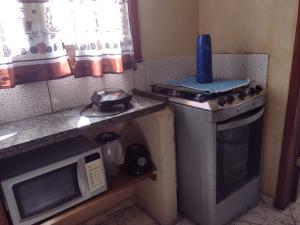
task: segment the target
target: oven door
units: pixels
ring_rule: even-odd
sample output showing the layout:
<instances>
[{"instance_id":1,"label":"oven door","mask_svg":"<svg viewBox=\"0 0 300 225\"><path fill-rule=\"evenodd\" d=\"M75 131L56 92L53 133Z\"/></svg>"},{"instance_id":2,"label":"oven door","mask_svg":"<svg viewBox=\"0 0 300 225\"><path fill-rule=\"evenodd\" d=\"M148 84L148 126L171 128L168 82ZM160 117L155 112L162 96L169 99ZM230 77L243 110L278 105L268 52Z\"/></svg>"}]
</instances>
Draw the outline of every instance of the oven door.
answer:
<instances>
[{"instance_id":1,"label":"oven door","mask_svg":"<svg viewBox=\"0 0 300 225\"><path fill-rule=\"evenodd\" d=\"M251 180L259 176L261 143L262 137L262 128L264 108L262 107L236 117L218 124L217 127L217 147L216 145L217 153L217 191L216 195L218 203L233 193Z\"/></svg>"}]
</instances>

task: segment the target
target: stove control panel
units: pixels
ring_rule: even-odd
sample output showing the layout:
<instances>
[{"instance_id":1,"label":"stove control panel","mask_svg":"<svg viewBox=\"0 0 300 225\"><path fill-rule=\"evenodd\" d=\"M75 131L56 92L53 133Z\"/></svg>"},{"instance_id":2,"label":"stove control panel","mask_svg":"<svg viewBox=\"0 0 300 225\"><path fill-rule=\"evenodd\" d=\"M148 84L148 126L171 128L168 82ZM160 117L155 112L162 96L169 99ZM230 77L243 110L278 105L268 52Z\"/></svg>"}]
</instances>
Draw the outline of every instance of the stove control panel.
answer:
<instances>
[{"instance_id":1,"label":"stove control panel","mask_svg":"<svg viewBox=\"0 0 300 225\"><path fill-rule=\"evenodd\" d=\"M219 96L218 99L217 104L222 107L227 103L228 104L232 104L235 100L236 97L239 101L244 101L247 96L252 97L256 96L254 95L259 95L263 90L263 88L261 86L257 85L258 86L247 88L249 89L236 91L238 92L234 94L228 94L224 96L224 95Z\"/></svg>"},{"instance_id":2,"label":"stove control panel","mask_svg":"<svg viewBox=\"0 0 300 225\"><path fill-rule=\"evenodd\" d=\"M255 98L259 96L264 95L264 89L259 85L248 87L244 87L233 90L225 93L217 94L204 94L206 93L201 94L193 92L189 90L182 90L181 88L171 87L163 87L154 85L152 88L152 92L161 95L168 96L170 101L174 102L178 102L182 104L186 104L190 105L194 107L201 108L207 110L213 110L211 111L229 108L243 103L248 102Z\"/></svg>"}]
</instances>

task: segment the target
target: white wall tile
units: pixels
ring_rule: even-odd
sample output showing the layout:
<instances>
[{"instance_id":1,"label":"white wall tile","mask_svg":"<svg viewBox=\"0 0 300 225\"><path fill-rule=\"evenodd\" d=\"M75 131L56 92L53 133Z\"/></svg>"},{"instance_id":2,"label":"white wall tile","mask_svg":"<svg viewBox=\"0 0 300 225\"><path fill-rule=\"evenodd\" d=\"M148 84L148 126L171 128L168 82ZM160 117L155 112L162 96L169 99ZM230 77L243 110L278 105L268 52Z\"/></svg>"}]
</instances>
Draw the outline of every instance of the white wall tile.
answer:
<instances>
[{"instance_id":1,"label":"white wall tile","mask_svg":"<svg viewBox=\"0 0 300 225\"><path fill-rule=\"evenodd\" d=\"M138 70L134 71L134 87L140 90L146 90L146 79L145 68L145 64L143 61L142 63L138 63L137 65L137 69Z\"/></svg>"},{"instance_id":2,"label":"white wall tile","mask_svg":"<svg viewBox=\"0 0 300 225\"><path fill-rule=\"evenodd\" d=\"M145 72L146 76L147 88L149 91L149 86L156 83L172 79L178 79L186 75L196 74L195 73L195 58L192 56L177 56L179 57L174 57L166 59L145 62Z\"/></svg>"},{"instance_id":3,"label":"white wall tile","mask_svg":"<svg viewBox=\"0 0 300 225\"><path fill-rule=\"evenodd\" d=\"M245 79L249 78L256 83L266 87L267 82L268 64L269 54L213 54L213 75L214 79L219 79L223 78L230 79Z\"/></svg>"},{"instance_id":4,"label":"white wall tile","mask_svg":"<svg viewBox=\"0 0 300 225\"><path fill-rule=\"evenodd\" d=\"M91 102L90 98L94 91L104 88L103 79L101 78L86 77L80 78L76 78L76 79L72 76L57 80L48 81L49 85L50 92L53 105L54 111L58 111L71 108L78 106L87 104Z\"/></svg>"},{"instance_id":5,"label":"white wall tile","mask_svg":"<svg viewBox=\"0 0 300 225\"><path fill-rule=\"evenodd\" d=\"M38 82L34 83L21 85L17 85L16 87L8 89L0 89L0 124L7 123L12 121L19 120L26 118L40 115L50 113L52 112L51 103L50 105L49 95L46 82Z\"/></svg>"},{"instance_id":6,"label":"white wall tile","mask_svg":"<svg viewBox=\"0 0 300 225\"><path fill-rule=\"evenodd\" d=\"M96 78L92 77L74 78L73 76L58 80L48 81L53 105L54 111L59 111L87 104L91 102L91 97L93 92L105 88L120 88L126 91L128 91L132 89L134 85L133 71L129 70L122 74L107 74L102 77Z\"/></svg>"},{"instance_id":7,"label":"white wall tile","mask_svg":"<svg viewBox=\"0 0 300 225\"><path fill-rule=\"evenodd\" d=\"M104 88L119 88L124 90L125 91L129 91L133 89L134 87L134 71L132 70L128 70L121 74L105 74L103 78Z\"/></svg>"},{"instance_id":8,"label":"white wall tile","mask_svg":"<svg viewBox=\"0 0 300 225\"><path fill-rule=\"evenodd\" d=\"M249 78L254 82L263 86L265 88L267 83L268 63L269 54L213 54L213 75L214 79L245 79ZM182 56L174 57L166 59L150 61L145 63L145 69L147 86L147 90L150 90L149 86L156 83L168 80L181 78L185 75L196 74L196 55L191 55L189 56Z\"/></svg>"}]
</instances>

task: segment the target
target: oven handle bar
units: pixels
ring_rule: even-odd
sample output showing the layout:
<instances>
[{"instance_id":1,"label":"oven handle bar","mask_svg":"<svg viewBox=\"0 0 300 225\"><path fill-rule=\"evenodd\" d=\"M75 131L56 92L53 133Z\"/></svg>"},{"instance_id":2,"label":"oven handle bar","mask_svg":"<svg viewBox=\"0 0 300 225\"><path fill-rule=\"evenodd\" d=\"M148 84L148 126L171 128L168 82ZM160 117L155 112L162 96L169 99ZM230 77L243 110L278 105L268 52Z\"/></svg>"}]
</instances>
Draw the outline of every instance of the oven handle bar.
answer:
<instances>
[{"instance_id":1,"label":"oven handle bar","mask_svg":"<svg viewBox=\"0 0 300 225\"><path fill-rule=\"evenodd\" d=\"M263 108L256 113L255 114L248 117L242 119L229 122L217 125L217 130L220 131L231 129L232 129L246 125L251 123L257 120L262 116L264 112L264 108Z\"/></svg>"}]
</instances>

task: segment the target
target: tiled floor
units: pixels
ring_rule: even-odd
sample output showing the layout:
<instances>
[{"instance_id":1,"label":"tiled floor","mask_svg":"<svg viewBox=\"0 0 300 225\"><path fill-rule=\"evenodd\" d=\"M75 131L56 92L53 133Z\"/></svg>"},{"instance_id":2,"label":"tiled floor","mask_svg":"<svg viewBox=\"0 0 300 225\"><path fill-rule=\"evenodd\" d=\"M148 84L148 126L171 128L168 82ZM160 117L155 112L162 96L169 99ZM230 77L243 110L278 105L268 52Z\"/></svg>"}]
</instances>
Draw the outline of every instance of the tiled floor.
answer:
<instances>
[{"instance_id":1,"label":"tiled floor","mask_svg":"<svg viewBox=\"0 0 300 225\"><path fill-rule=\"evenodd\" d=\"M139 208L135 206L133 206L126 209L120 210L110 216L108 219L98 225L160 225L152 219L148 214ZM180 217L177 222L176 225L194 225L194 223L190 222L187 218Z\"/></svg>"},{"instance_id":2,"label":"tiled floor","mask_svg":"<svg viewBox=\"0 0 300 225\"><path fill-rule=\"evenodd\" d=\"M270 206L266 204L262 203L259 204L259 205L252 209L251 209L235 219L231 222L230 221L229 225L296 225L294 224L300 225L300 223L295 223L291 208L290 207L285 210L286 211L281 211L274 209ZM298 206L300 210L300 205L298 205ZM296 207L296 204L295 206L292 207Z\"/></svg>"},{"instance_id":3,"label":"tiled floor","mask_svg":"<svg viewBox=\"0 0 300 225\"><path fill-rule=\"evenodd\" d=\"M100 224L101 225L156 225L157 223L147 214L136 206L131 206L133 207L127 208L128 209L118 211L105 221Z\"/></svg>"},{"instance_id":4,"label":"tiled floor","mask_svg":"<svg viewBox=\"0 0 300 225\"><path fill-rule=\"evenodd\" d=\"M300 197L297 202L292 204L284 211L280 211L273 208L266 202L262 201L255 207L246 211L226 225L300 225ZM158 225L152 218L139 208L135 206L128 207L130 208L120 210L113 214L106 220L99 225ZM176 225L195 225L187 219L180 216Z\"/></svg>"},{"instance_id":5,"label":"tiled floor","mask_svg":"<svg viewBox=\"0 0 300 225\"><path fill-rule=\"evenodd\" d=\"M269 204L267 202L261 201L259 203L256 207L244 212L239 216L227 225L300 225L300 196L296 202L291 204L286 210L282 211L275 209Z\"/></svg>"}]
</instances>

